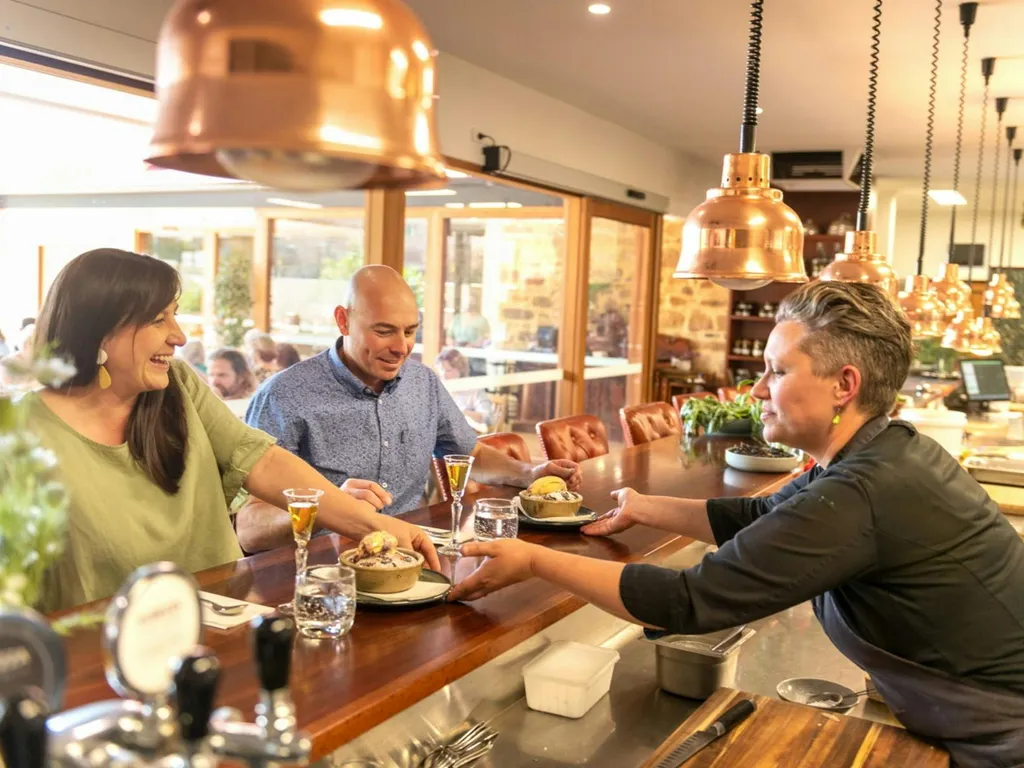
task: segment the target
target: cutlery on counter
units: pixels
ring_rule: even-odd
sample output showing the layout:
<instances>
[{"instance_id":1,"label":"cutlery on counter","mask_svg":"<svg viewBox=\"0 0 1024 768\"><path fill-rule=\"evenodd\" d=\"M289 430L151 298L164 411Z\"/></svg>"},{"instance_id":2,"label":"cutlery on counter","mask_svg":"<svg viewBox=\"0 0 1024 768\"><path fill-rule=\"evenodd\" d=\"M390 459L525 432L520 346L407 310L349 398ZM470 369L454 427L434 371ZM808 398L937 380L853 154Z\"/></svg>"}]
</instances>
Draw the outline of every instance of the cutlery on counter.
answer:
<instances>
[{"instance_id":1,"label":"cutlery on counter","mask_svg":"<svg viewBox=\"0 0 1024 768\"><path fill-rule=\"evenodd\" d=\"M659 762L656 768L679 768L689 759L706 746L727 733L753 713L756 707L752 700L744 699L730 708L706 729L694 733Z\"/></svg>"},{"instance_id":2,"label":"cutlery on counter","mask_svg":"<svg viewBox=\"0 0 1024 768\"><path fill-rule=\"evenodd\" d=\"M498 736L497 732L484 723L479 723L471 728L448 744L439 746L430 752L420 764L420 768L461 768L469 765L489 752Z\"/></svg>"},{"instance_id":3,"label":"cutlery on counter","mask_svg":"<svg viewBox=\"0 0 1024 768\"><path fill-rule=\"evenodd\" d=\"M724 655L738 640L742 638L743 633L746 628L746 624L740 626L719 642L710 649L712 653L720 653Z\"/></svg>"},{"instance_id":4,"label":"cutlery on counter","mask_svg":"<svg viewBox=\"0 0 1024 768\"><path fill-rule=\"evenodd\" d=\"M212 610L215 614L227 616L236 616L240 614L245 610L246 603L238 603L227 605L218 603L204 597L200 597L200 601Z\"/></svg>"},{"instance_id":5,"label":"cutlery on counter","mask_svg":"<svg viewBox=\"0 0 1024 768\"><path fill-rule=\"evenodd\" d=\"M806 704L810 706L822 709L832 709L838 707L845 707L848 700L852 699L856 701L858 699L874 692L875 688L870 688L862 691L844 694L840 692L826 692L814 694L808 697Z\"/></svg>"}]
</instances>

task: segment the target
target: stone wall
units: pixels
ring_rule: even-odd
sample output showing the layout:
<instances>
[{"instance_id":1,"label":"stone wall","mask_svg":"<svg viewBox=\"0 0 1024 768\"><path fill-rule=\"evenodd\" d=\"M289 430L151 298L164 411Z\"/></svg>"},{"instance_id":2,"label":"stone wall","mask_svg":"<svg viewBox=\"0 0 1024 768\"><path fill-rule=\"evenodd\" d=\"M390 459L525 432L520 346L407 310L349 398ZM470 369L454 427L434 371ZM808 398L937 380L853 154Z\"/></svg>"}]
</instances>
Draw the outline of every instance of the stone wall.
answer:
<instances>
[{"instance_id":1,"label":"stone wall","mask_svg":"<svg viewBox=\"0 0 1024 768\"><path fill-rule=\"evenodd\" d=\"M682 220L666 219L663 226L662 261L659 297L658 334L685 338L690 341L696 352L694 366L698 371L725 378L727 370L727 348L729 329L730 291L705 280L683 280L672 278L681 251Z\"/></svg>"}]
</instances>

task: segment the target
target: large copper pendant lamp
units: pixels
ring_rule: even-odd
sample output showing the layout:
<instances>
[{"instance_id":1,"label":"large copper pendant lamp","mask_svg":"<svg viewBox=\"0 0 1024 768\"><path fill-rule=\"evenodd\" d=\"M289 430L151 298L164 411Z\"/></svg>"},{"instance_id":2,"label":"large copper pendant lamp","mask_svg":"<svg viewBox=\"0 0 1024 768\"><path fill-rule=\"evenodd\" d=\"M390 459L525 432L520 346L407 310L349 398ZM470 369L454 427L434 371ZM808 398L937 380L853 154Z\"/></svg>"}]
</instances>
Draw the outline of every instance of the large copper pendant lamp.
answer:
<instances>
[{"instance_id":1,"label":"large copper pendant lamp","mask_svg":"<svg viewBox=\"0 0 1024 768\"><path fill-rule=\"evenodd\" d=\"M917 339L941 337L944 311L940 305L927 275L923 274L932 157L940 32L941 26L942 0L937 0L936 5L930 74L928 110L926 133L919 245L916 274L907 277L905 291L899 294L899 302L910 323L913 337Z\"/></svg>"},{"instance_id":2,"label":"large copper pendant lamp","mask_svg":"<svg viewBox=\"0 0 1024 768\"><path fill-rule=\"evenodd\" d=\"M959 312L971 307L971 289L959 276L959 267L952 262L955 240L958 206L952 205L947 262L944 266L939 277L932 283L937 298L944 312L944 320L948 322L955 319ZM960 169L964 118L970 31L976 18L978 2L966 2L959 5L959 14L964 33L962 50L956 138L954 158L953 187L954 194L959 192Z\"/></svg>"},{"instance_id":3,"label":"large copper pendant lamp","mask_svg":"<svg viewBox=\"0 0 1024 768\"><path fill-rule=\"evenodd\" d=\"M984 355L993 353L986 346L983 318L976 318L972 302L962 309L945 329L940 346L963 354ZM990 80L994 72L995 58L986 58L981 61L984 86L975 183L971 225L971 245L968 261L968 284L972 282L974 262L974 247L977 242L977 229L980 206L980 194L984 155Z\"/></svg>"},{"instance_id":4,"label":"large copper pendant lamp","mask_svg":"<svg viewBox=\"0 0 1024 768\"><path fill-rule=\"evenodd\" d=\"M1006 225L1009 206L1010 186L1010 171L1011 159L1014 153L1012 146L1016 133L1016 126L1006 126L1007 147L1006 180L1004 192L1003 219L1000 231L1000 252L998 270L992 277L986 292L986 301L989 307L989 314L992 318L1001 319L1019 319L1021 315L1019 304L1015 297L1013 289L1006 280L1003 268L1006 240ZM995 216L993 211L993 226Z\"/></svg>"},{"instance_id":5,"label":"large copper pendant lamp","mask_svg":"<svg viewBox=\"0 0 1024 768\"><path fill-rule=\"evenodd\" d=\"M797 214L782 201L782 192L770 187L770 156L756 152L757 99L758 95L763 7L764 0L755 0L752 4L745 94L739 153L725 155L721 188L709 189L706 200L689 214L683 228L681 255L674 274L675 278L708 279L724 287L736 290L752 290L774 281L799 283L807 281L803 257L803 226Z\"/></svg>"},{"instance_id":6,"label":"large copper pendant lamp","mask_svg":"<svg viewBox=\"0 0 1024 768\"><path fill-rule=\"evenodd\" d=\"M444 181L435 125L435 54L430 40L416 16L398 0L178 0L163 23L157 47L156 93L160 108L147 162L162 167L205 175L243 179L289 191L324 191L348 188L403 188Z\"/></svg>"},{"instance_id":7,"label":"large copper pendant lamp","mask_svg":"<svg viewBox=\"0 0 1024 768\"><path fill-rule=\"evenodd\" d=\"M868 227L868 211L873 170L873 154L876 94L877 88L882 0L876 0L873 19L866 133L862 164L860 195L856 221L856 231L846 233L844 252L836 255L835 260L826 267L819 276L819 281L864 282L878 285L895 299L898 289L898 278L888 262L877 251L877 233Z\"/></svg>"}]
</instances>

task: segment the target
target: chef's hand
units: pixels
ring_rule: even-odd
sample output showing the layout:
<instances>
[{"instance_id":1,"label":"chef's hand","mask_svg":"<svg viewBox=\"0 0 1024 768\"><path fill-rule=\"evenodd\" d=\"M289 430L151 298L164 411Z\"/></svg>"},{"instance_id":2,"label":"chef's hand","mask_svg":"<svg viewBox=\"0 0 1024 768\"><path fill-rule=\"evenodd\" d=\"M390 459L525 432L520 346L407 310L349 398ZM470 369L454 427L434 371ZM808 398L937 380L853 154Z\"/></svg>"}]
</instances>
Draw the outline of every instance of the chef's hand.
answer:
<instances>
[{"instance_id":1,"label":"chef's hand","mask_svg":"<svg viewBox=\"0 0 1024 768\"><path fill-rule=\"evenodd\" d=\"M548 476L554 476L562 478L571 492L579 489L582 479L582 471L578 463L570 460L560 459L545 462L532 468L529 479L531 481Z\"/></svg>"},{"instance_id":2,"label":"chef's hand","mask_svg":"<svg viewBox=\"0 0 1024 768\"><path fill-rule=\"evenodd\" d=\"M393 499L391 495L375 482L356 478L349 478L341 485L340 489L357 499L371 505L375 511L379 511L392 503Z\"/></svg>"},{"instance_id":3,"label":"chef's hand","mask_svg":"<svg viewBox=\"0 0 1024 768\"><path fill-rule=\"evenodd\" d=\"M527 580L533 576L532 565L532 554L537 545L513 539L505 539L488 542L468 542L461 547L462 554L467 557L483 557L487 558L472 574L454 587L448 597L448 601L470 601L478 599L505 587Z\"/></svg>"},{"instance_id":4,"label":"chef's hand","mask_svg":"<svg viewBox=\"0 0 1024 768\"><path fill-rule=\"evenodd\" d=\"M378 514L375 522L376 530L388 531L398 539L399 547L412 549L423 555L427 569L428 568L439 572L441 566L436 550L428 535L420 527L405 522L396 518Z\"/></svg>"},{"instance_id":5,"label":"chef's hand","mask_svg":"<svg viewBox=\"0 0 1024 768\"><path fill-rule=\"evenodd\" d=\"M638 507L645 503L646 497L631 488L623 488L611 492L611 496L616 500L616 508L603 515L594 522L582 527L581 532L587 535L596 536L606 536L626 530L637 523L635 516Z\"/></svg>"}]
</instances>

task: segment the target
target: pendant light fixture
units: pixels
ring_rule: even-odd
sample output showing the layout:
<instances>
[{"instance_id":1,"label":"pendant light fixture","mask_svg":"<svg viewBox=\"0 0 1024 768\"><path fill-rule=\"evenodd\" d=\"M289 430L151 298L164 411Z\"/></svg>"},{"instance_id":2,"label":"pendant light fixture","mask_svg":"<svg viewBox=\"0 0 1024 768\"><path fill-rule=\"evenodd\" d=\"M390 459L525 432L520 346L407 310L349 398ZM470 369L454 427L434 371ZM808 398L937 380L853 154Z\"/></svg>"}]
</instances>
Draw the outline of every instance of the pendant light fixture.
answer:
<instances>
[{"instance_id":1,"label":"pendant light fixture","mask_svg":"<svg viewBox=\"0 0 1024 768\"><path fill-rule=\"evenodd\" d=\"M358 188L407 188L446 179L437 143L435 96L435 51L421 23L400 0L177 0L162 26L157 47L156 93L159 108L148 163L184 172L248 180L282 190L306 192Z\"/></svg>"},{"instance_id":2,"label":"pendant light fixture","mask_svg":"<svg viewBox=\"0 0 1024 768\"><path fill-rule=\"evenodd\" d=\"M865 143L862 157L860 194L856 220L856 231L846 233L844 252L836 255L835 259L821 273L818 279L822 281L857 282L876 284L895 299L898 289L898 278L886 259L877 253L877 233L868 227L868 212L873 171L873 151L882 5L882 0L876 0L874 7L870 61Z\"/></svg>"},{"instance_id":3,"label":"pendant light fixture","mask_svg":"<svg viewBox=\"0 0 1024 768\"><path fill-rule=\"evenodd\" d=\"M968 261L968 286L972 283L974 260L974 249L977 242L977 229L980 206L980 192L983 167L990 81L994 72L995 58L982 59L981 66L984 83L976 172L971 225L971 240ZM951 324L946 327L940 346L964 354L978 354L977 350L985 344L981 318L976 318L972 300L965 308L958 312Z\"/></svg>"},{"instance_id":4,"label":"pendant light fixture","mask_svg":"<svg viewBox=\"0 0 1024 768\"><path fill-rule=\"evenodd\" d=\"M998 272L992 276L986 296L989 302L991 317L997 319L1020 319L1020 308L1015 298L1013 290L1006 280L1003 270L1003 260L1006 242L1006 224L1008 211L1010 190L1010 170L1013 151L1012 147L1017 131L1016 126L1006 126L1007 147L1006 170L1006 177L1003 200L1003 218L1000 230L1000 254L998 268ZM993 211L993 226L995 216Z\"/></svg>"},{"instance_id":5,"label":"pendant light fixture","mask_svg":"<svg viewBox=\"0 0 1024 768\"><path fill-rule=\"evenodd\" d=\"M923 273L924 254L926 239L933 141L940 33L941 29L942 0L937 0L933 30L925 152L919 244L916 274L907 277L905 292L899 293L899 302L910 323L913 339L939 337L942 332L941 324L944 313L931 286L928 276Z\"/></svg>"},{"instance_id":6,"label":"pendant light fixture","mask_svg":"<svg viewBox=\"0 0 1024 768\"><path fill-rule=\"evenodd\" d=\"M998 184L1002 126L1003 117L1008 105L1008 97L996 97L995 102L997 121L995 143L995 156L993 168L992 212L990 222L990 229L987 247L989 253L990 279L984 295L985 316L992 316L1001 317L1004 307L1002 301L1002 293L994 255L996 216L998 196Z\"/></svg>"},{"instance_id":7,"label":"pendant light fixture","mask_svg":"<svg viewBox=\"0 0 1024 768\"><path fill-rule=\"evenodd\" d=\"M955 319L958 313L971 306L971 289L959 276L959 268L952 260L954 249L958 206L952 205L947 260L938 279L932 284L937 298L944 312L944 320L948 322ZM954 158L953 191L956 195L959 191L960 168L964 118L970 31L976 18L978 2L966 2L959 5L959 14L964 33L962 50L956 138Z\"/></svg>"},{"instance_id":8,"label":"pendant light fixture","mask_svg":"<svg viewBox=\"0 0 1024 768\"><path fill-rule=\"evenodd\" d=\"M803 256L803 226L795 212L783 202L782 192L771 188L770 156L756 152L757 109L764 0L753 0L751 10L747 71L739 153L725 155L721 187L709 190L705 201L689 214L683 228L681 254L673 277L687 279L709 279L721 286L736 290L752 290L774 281L796 283L807 282Z\"/></svg>"}]
</instances>

